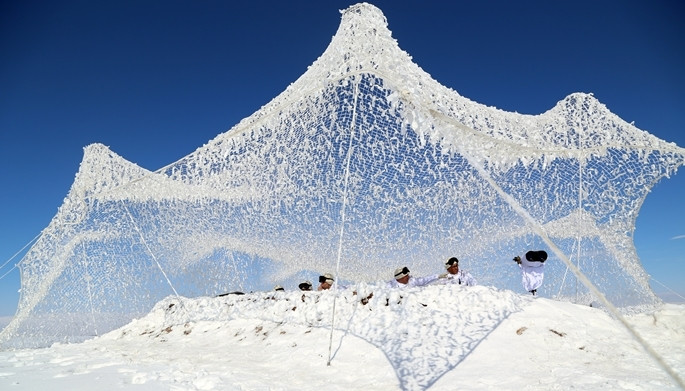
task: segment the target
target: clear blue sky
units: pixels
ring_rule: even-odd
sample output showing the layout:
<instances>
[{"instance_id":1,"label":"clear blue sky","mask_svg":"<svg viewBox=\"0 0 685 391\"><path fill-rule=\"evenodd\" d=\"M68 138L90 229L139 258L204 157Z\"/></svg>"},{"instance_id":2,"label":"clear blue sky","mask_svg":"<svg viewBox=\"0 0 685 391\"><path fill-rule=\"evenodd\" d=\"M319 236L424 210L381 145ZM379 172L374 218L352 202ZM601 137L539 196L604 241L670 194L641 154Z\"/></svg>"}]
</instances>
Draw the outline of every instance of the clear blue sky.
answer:
<instances>
[{"instance_id":1,"label":"clear blue sky","mask_svg":"<svg viewBox=\"0 0 685 391\"><path fill-rule=\"evenodd\" d=\"M325 49L339 26L340 14L352 1L88 1L24 1L0 2L0 265L45 228L66 196L81 161L84 146L96 142L108 145L115 153L152 171L183 157L260 108L298 78ZM685 147L685 3L678 1L486 1L382 1L371 2L382 10L400 47L439 82L480 103L526 114L544 113L571 92L591 92L615 114L667 141ZM648 274L685 297L685 168L678 174L657 184L645 202L637 220L636 247ZM18 298L19 272L16 268L0 281L0 315L14 314ZM0 270L0 276L18 262L17 258ZM659 284L653 283L656 292L666 291Z\"/></svg>"}]
</instances>

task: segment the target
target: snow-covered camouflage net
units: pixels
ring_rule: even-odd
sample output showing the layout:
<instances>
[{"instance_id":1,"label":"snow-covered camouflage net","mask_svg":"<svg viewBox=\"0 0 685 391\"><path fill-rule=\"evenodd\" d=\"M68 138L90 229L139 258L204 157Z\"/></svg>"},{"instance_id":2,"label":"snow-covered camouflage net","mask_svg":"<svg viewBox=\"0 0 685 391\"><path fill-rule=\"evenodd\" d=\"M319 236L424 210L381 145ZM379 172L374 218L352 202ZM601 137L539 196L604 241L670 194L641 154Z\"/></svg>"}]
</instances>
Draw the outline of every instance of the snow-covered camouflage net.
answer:
<instances>
[{"instance_id":1,"label":"snow-covered camouflage net","mask_svg":"<svg viewBox=\"0 0 685 391\"><path fill-rule=\"evenodd\" d=\"M453 256L483 284L521 291L519 271L511 259L533 248L551 252L541 295L589 302L595 299L568 269L569 259L613 303L626 309L657 302L633 245L634 222L649 188L685 164L685 150L626 123L589 94L572 94L545 113L534 116L507 112L471 101L439 83L413 63L392 37L382 12L370 4L357 4L342 12L342 23L326 51L298 80L257 112L182 159L154 172L139 167L99 144L87 146L81 166L63 206L21 262L22 286L17 315L0 336L2 346L40 346L56 341L74 341L118 327L170 294L190 297L236 291L270 290L276 283L293 290L301 279L315 280L319 273L336 272L343 282L389 280L395 267L408 266L415 275L442 273L444 260ZM550 251L543 237L552 241L559 251Z\"/></svg>"}]
</instances>

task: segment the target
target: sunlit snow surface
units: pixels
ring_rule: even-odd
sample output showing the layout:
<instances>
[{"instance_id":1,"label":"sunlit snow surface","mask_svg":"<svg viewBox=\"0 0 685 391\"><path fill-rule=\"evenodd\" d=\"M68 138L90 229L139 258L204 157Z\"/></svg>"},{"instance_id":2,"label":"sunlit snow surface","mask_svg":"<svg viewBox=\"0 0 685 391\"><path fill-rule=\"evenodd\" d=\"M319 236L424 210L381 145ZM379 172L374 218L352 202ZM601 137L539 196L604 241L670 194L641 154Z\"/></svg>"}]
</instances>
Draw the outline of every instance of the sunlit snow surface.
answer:
<instances>
[{"instance_id":1,"label":"sunlit snow surface","mask_svg":"<svg viewBox=\"0 0 685 391\"><path fill-rule=\"evenodd\" d=\"M333 390L422 390L509 390L676 390L680 387L629 336L622 326L600 309L516 294L510 291L481 286L465 287L452 285L396 290L359 285L336 295L332 292L269 292L189 299L170 297L158 303L149 314L103 336L74 345L57 344L49 348L0 352L0 390L90 390L95 384L99 389L192 390ZM666 304L653 313L629 316L629 320L681 378L685 373L685 305ZM331 341L330 326L335 298L335 325ZM358 299L373 292L373 296L365 306ZM328 367L330 341L332 359Z\"/></svg>"}]
</instances>

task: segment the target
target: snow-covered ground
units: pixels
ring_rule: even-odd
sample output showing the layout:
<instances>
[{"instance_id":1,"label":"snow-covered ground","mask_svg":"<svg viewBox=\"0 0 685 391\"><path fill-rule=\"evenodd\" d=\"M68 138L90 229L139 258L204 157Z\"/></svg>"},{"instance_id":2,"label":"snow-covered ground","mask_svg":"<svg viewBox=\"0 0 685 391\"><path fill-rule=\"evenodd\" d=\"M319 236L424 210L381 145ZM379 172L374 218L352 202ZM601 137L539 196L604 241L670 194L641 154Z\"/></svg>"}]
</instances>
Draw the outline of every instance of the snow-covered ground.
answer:
<instances>
[{"instance_id":1,"label":"snow-covered ground","mask_svg":"<svg viewBox=\"0 0 685 391\"><path fill-rule=\"evenodd\" d=\"M362 285L340 292L266 292L211 298L180 299L172 296L160 302L148 315L110 333L79 344L56 344L49 348L0 352L0 389L5 390L294 390L572 390L677 390L681 388L631 336L619 322L597 308L533 297L488 287L436 286L399 290ZM665 304L652 313L628 316L628 320L682 380L685 375L685 305ZM372 292L374 296L364 305L359 300Z\"/></svg>"}]
</instances>

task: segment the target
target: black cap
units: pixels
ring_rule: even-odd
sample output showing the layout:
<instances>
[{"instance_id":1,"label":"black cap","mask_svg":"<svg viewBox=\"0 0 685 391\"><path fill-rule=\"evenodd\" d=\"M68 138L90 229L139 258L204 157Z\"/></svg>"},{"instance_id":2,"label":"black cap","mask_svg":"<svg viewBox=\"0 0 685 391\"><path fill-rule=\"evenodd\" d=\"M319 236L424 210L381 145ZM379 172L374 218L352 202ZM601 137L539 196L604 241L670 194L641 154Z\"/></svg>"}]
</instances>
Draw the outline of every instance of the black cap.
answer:
<instances>
[{"instance_id":1,"label":"black cap","mask_svg":"<svg viewBox=\"0 0 685 391\"><path fill-rule=\"evenodd\" d=\"M459 261L456 257L452 257L448 259L445 264L445 267L448 268L455 264L457 264L458 266Z\"/></svg>"},{"instance_id":2,"label":"black cap","mask_svg":"<svg viewBox=\"0 0 685 391\"><path fill-rule=\"evenodd\" d=\"M541 250L539 251L528 251L526 254L526 259L530 262L545 262L547 258L547 254L545 251Z\"/></svg>"}]
</instances>

